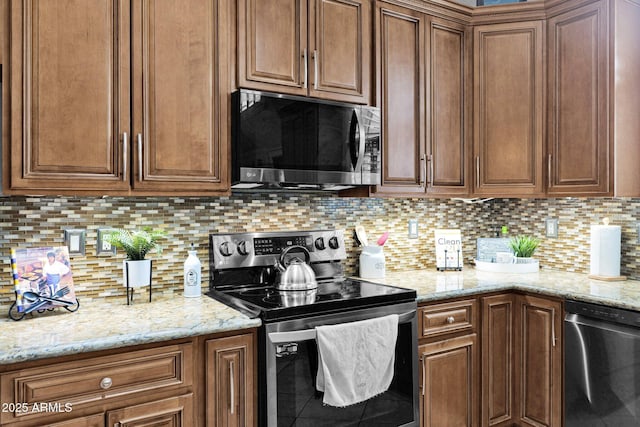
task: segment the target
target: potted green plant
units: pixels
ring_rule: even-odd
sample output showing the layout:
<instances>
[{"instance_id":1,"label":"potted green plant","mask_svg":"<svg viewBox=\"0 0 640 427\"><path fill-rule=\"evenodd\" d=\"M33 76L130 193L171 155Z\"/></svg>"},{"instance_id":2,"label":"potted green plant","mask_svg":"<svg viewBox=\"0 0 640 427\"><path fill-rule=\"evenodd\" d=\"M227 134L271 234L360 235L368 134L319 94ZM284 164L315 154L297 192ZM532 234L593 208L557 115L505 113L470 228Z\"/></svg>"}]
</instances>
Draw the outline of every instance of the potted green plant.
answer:
<instances>
[{"instance_id":1,"label":"potted green plant","mask_svg":"<svg viewBox=\"0 0 640 427\"><path fill-rule=\"evenodd\" d=\"M520 236L516 236L510 239L509 245L513 252L516 259L516 263L529 263L533 262L532 256L539 245L540 244L540 240L534 237L524 235Z\"/></svg>"},{"instance_id":2,"label":"potted green plant","mask_svg":"<svg viewBox=\"0 0 640 427\"><path fill-rule=\"evenodd\" d=\"M128 258L123 261L123 275L126 287L140 287L150 285L151 277L151 261L145 258L148 253L154 249L161 253L160 240L166 237L166 233L162 230L154 230L150 227L143 227L142 229L130 231L125 229L115 229L105 235L105 240L113 246L125 252Z\"/></svg>"}]
</instances>

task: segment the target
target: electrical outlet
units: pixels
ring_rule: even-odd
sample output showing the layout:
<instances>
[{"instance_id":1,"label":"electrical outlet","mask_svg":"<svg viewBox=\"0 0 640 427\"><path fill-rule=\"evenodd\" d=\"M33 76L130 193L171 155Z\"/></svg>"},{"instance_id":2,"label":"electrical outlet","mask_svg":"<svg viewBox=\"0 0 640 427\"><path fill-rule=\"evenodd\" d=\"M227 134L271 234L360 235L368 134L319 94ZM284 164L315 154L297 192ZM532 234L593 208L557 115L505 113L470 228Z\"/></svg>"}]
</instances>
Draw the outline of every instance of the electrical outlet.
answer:
<instances>
[{"instance_id":1,"label":"electrical outlet","mask_svg":"<svg viewBox=\"0 0 640 427\"><path fill-rule=\"evenodd\" d=\"M418 220L416 219L410 219L408 223L408 237L411 238L418 238L419 234L418 233Z\"/></svg>"},{"instance_id":2,"label":"electrical outlet","mask_svg":"<svg viewBox=\"0 0 640 427\"><path fill-rule=\"evenodd\" d=\"M117 249L104 239L104 236L114 230L110 228L101 228L103 229L98 229L97 234L97 255L106 254L115 254Z\"/></svg>"},{"instance_id":3,"label":"electrical outlet","mask_svg":"<svg viewBox=\"0 0 640 427\"><path fill-rule=\"evenodd\" d=\"M547 218L545 221L545 233L546 237L551 238L557 238L558 236L558 219L552 218Z\"/></svg>"}]
</instances>

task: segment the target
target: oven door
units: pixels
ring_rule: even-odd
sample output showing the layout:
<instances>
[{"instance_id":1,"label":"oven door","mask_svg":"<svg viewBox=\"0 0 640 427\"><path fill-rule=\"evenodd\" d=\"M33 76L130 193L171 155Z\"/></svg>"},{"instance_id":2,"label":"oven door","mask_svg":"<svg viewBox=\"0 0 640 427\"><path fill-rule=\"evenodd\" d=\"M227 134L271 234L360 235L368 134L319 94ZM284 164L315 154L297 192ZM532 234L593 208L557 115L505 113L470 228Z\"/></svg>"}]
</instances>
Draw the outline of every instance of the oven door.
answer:
<instances>
[{"instance_id":1,"label":"oven door","mask_svg":"<svg viewBox=\"0 0 640 427\"><path fill-rule=\"evenodd\" d=\"M395 305L275 323L266 325L266 359L261 384L266 392L266 405L263 409L261 425L270 427L293 426L389 426L418 426L419 417L417 376L418 372L416 302ZM323 393L316 391L315 382L318 365L318 357L314 326L344 323L385 316L391 314L399 314L398 337L396 347L394 376L388 391L366 401L344 408L322 405Z\"/></svg>"}]
</instances>

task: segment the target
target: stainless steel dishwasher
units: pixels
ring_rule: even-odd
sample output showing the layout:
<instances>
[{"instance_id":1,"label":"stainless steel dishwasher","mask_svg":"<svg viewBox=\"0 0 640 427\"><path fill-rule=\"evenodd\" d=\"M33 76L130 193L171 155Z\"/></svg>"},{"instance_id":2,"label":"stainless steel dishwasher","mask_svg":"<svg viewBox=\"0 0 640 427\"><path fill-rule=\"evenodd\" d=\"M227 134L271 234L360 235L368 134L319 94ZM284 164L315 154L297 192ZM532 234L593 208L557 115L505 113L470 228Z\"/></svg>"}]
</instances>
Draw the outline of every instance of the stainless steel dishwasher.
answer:
<instances>
[{"instance_id":1,"label":"stainless steel dishwasher","mask_svg":"<svg viewBox=\"0 0 640 427\"><path fill-rule=\"evenodd\" d=\"M565 339L564 390L565 427L597 427L603 426L634 427L640 426L640 313L594 304L566 301L565 306L564 335Z\"/></svg>"}]
</instances>

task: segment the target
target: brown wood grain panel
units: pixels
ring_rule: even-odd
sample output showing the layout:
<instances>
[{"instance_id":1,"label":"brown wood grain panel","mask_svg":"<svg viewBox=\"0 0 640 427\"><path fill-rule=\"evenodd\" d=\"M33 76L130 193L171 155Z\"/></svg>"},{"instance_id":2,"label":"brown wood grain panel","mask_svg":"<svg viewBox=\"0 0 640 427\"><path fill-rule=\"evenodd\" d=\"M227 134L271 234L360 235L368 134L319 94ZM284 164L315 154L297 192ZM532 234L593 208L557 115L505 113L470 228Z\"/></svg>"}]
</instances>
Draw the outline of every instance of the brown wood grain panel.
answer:
<instances>
[{"instance_id":1,"label":"brown wood grain panel","mask_svg":"<svg viewBox=\"0 0 640 427\"><path fill-rule=\"evenodd\" d=\"M254 343L252 335L241 335L210 340L206 344L206 365L207 385L206 414L207 426L253 426L255 422L254 381L255 376L254 363Z\"/></svg>"},{"instance_id":2,"label":"brown wood grain panel","mask_svg":"<svg viewBox=\"0 0 640 427\"><path fill-rule=\"evenodd\" d=\"M550 18L548 22L549 32L549 90L550 98L549 149L549 194L573 193L606 194L610 193L610 154L608 84L609 53L608 48L608 15L605 1L596 3Z\"/></svg>"},{"instance_id":3,"label":"brown wood grain panel","mask_svg":"<svg viewBox=\"0 0 640 427\"><path fill-rule=\"evenodd\" d=\"M432 304L419 308L420 328L422 338L457 332L463 332L470 333L476 330L478 322L478 313L477 302L474 298L473 300L465 300L446 303Z\"/></svg>"},{"instance_id":4,"label":"brown wood grain panel","mask_svg":"<svg viewBox=\"0 0 640 427\"><path fill-rule=\"evenodd\" d=\"M379 82L378 99L382 114L382 185L377 188L379 193L389 192L424 193L426 165L424 142L424 19L423 15L413 11L378 2L376 6L377 65Z\"/></svg>"},{"instance_id":5,"label":"brown wood grain panel","mask_svg":"<svg viewBox=\"0 0 640 427\"><path fill-rule=\"evenodd\" d=\"M543 64L543 30L542 21L477 26L474 29L474 123L476 170L475 194L486 195L496 194L505 195L535 195L543 193L542 154L544 109L543 104L544 85Z\"/></svg>"},{"instance_id":6,"label":"brown wood grain panel","mask_svg":"<svg viewBox=\"0 0 640 427\"><path fill-rule=\"evenodd\" d=\"M482 404L482 426L510 425L513 421L515 403L514 398L515 389L514 384L515 378L514 355L514 296L510 294L501 295L482 298L482 384L481 388Z\"/></svg>"},{"instance_id":7,"label":"brown wood grain panel","mask_svg":"<svg viewBox=\"0 0 640 427\"><path fill-rule=\"evenodd\" d=\"M146 427L150 426L159 427L182 427L195 425L194 397L192 393L180 396L133 406L129 406L121 409L106 412L107 426L130 427Z\"/></svg>"},{"instance_id":8,"label":"brown wood grain panel","mask_svg":"<svg viewBox=\"0 0 640 427\"><path fill-rule=\"evenodd\" d=\"M428 66L427 81L427 128L428 181L427 193L458 195L468 194L471 190L469 178L471 153L471 61L471 34L468 27L438 18L430 18L427 39L428 50L427 55Z\"/></svg>"},{"instance_id":9,"label":"brown wood grain panel","mask_svg":"<svg viewBox=\"0 0 640 427\"><path fill-rule=\"evenodd\" d=\"M422 426L426 427L447 426L478 426L477 397L477 363L476 334L464 336L441 341L431 344L424 344L419 347L421 362L421 390Z\"/></svg>"},{"instance_id":10,"label":"brown wood grain panel","mask_svg":"<svg viewBox=\"0 0 640 427\"><path fill-rule=\"evenodd\" d=\"M53 2L13 0L11 4L11 71L12 81L11 187L34 189L97 189L109 187L115 190L127 189L129 185L124 174L122 143L122 133L128 131L129 121L129 39L128 0L64 0Z\"/></svg>"}]
</instances>

